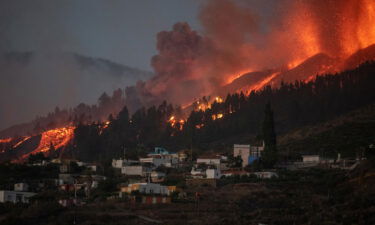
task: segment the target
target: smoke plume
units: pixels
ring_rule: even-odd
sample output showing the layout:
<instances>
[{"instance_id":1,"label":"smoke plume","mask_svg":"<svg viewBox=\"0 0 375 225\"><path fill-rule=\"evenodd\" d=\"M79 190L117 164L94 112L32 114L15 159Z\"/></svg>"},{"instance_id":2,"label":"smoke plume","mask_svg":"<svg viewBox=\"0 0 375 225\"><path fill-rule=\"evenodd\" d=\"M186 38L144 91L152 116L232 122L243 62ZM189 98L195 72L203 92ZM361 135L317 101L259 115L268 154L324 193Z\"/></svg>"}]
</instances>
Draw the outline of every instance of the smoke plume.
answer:
<instances>
[{"instance_id":1,"label":"smoke plume","mask_svg":"<svg viewBox=\"0 0 375 225\"><path fill-rule=\"evenodd\" d=\"M305 60L317 54L324 54L334 59L343 61L358 50L369 46L375 42L375 0L306 0L302 1L284 0L275 1L207 0L202 6L199 16L203 29L200 33L191 29L187 23L178 23L174 25L171 31L162 31L157 36L157 45L158 55L153 57L151 63L156 75L148 81L139 83L134 87L127 89L129 107L135 104L147 105L156 104L163 100L184 105L203 95L208 95L246 72L272 69L293 68Z\"/></svg>"}]
</instances>

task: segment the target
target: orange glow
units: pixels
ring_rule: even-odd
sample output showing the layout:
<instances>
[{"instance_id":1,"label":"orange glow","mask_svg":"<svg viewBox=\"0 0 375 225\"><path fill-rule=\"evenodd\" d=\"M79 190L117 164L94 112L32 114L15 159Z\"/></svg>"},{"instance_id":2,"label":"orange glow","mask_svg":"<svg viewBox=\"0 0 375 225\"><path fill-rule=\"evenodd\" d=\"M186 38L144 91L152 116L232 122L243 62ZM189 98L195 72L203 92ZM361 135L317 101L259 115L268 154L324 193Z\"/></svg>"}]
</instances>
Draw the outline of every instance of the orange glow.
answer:
<instances>
[{"instance_id":1,"label":"orange glow","mask_svg":"<svg viewBox=\"0 0 375 225\"><path fill-rule=\"evenodd\" d=\"M17 147L32 137L28 136L26 137L24 137L21 141L17 142L14 146L13 144L13 148L16 148Z\"/></svg>"},{"instance_id":2,"label":"orange glow","mask_svg":"<svg viewBox=\"0 0 375 225\"><path fill-rule=\"evenodd\" d=\"M223 101L223 99L221 97L217 96L216 98L215 96L215 101L218 103L222 103Z\"/></svg>"},{"instance_id":3,"label":"orange glow","mask_svg":"<svg viewBox=\"0 0 375 225\"><path fill-rule=\"evenodd\" d=\"M287 67L289 70L294 68L301 64L304 60L295 60L287 64Z\"/></svg>"},{"instance_id":4,"label":"orange glow","mask_svg":"<svg viewBox=\"0 0 375 225\"><path fill-rule=\"evenodd\" d=\"M252 86L248 89L250 94L251 91L257 91L259 90L270 83L276 76L280 74L280 72L275 72L277 73L274 73L264 79Z\"/></svg>"},{"instance_id":5,"label":"orange glow","mask_svg":"<svg viewBox=\"0 0 375 225\"><path fill-rule=\"evenodd\" d=\"M200 128L204 127L204 124L199 124L195 126L197 129L202 129Z\"/></svg>"},{"instance_id":6,"label":"orange glow","mask_svg":"<svg viewBox=\"0 0 375 225\"><path fill-rule=\"evenodd\" d=\"M221 113L217 114L212 115L212 119L214 120L223 118L224 115Z\"/></svg>"},{"instance_id":7,"label":"orange glow","mask_svg":"<svg viewBox=\"0 0 375 225\"><path fill-rule=\"evenodd\" d=\"M12 138L9 138L5 139L0 139L0 143L8 143L12 141Z\"/></svg>"},{"instance_id":8,"label":"orange glow","mask_svg":"<svg viewBox=\"0 0 375 225\"><path fill-rule=\"evenodd\" d=\"M226 78L227 76L226 81L224 85L232 83L232 82L243 75L247 73L253 72L253 70L251 69L244 69L246 70L241 70L230 75L226 76Z\"/></svg>"},{"instance_id":9,"label":"orange glow","mask_svg":"<svg viewBox=\"0 0 375 225\"><path fill-rule=\"evenodd\" d=\"M38 147L33 151L29 154L33 154L41 152L47 152L50 148L51 144L53 145L56 150L69 144L72 139L74 135L74 127L70 126L68 127L58 128L46 131L42 133L42 136ZM27 156L22 156L24 157L28 156L26 155Z\"/></svg>"}]
</instances>

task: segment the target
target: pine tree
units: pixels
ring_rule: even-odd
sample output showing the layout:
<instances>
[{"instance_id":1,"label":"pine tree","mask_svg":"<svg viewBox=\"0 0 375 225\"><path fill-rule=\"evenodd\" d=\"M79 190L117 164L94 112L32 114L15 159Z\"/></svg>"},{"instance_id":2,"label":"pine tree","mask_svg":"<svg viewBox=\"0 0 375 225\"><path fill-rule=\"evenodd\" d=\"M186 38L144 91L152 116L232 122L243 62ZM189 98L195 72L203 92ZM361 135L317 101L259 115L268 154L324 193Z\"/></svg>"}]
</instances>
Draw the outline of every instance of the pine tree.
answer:
<instances>
[{"instance_id":1,"label":"pine tree","mask_svg":"<svg viewBox=\"0 0 375 225\"><path fill-rule=\"evenodd\" d=\"M265 167L268 168L273 167L277 160L277 152L276 139L276 135L274 127L274 121L273 112L270 105L269 101L266 105L264 113L265 115L262 128L263 136L264 143L265 147L264 151L262 155L262 160L264 164Z\"/></svg>"}]
</instances>

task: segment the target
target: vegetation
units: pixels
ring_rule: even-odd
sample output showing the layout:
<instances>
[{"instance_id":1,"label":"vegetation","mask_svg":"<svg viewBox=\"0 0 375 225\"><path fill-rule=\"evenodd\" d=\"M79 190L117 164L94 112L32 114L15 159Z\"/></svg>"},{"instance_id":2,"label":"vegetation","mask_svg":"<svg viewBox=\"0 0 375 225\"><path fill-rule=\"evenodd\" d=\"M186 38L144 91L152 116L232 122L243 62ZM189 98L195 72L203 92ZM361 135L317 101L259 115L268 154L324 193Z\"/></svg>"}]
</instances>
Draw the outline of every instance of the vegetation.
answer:
<instances>
[{"instance_id":1,"label":"vegetation","mask_svg":"<svg viewBox=\"0 0 375 225\"><path fill-rule=\"evenodd\" d=\"M229 94L224 101L214 101L206 111L192 111L181 130L178 120L174 125L167 122L172 115L178 118L181 113L181 109L165 102L158 106L154 106L147 109L141 108L131 116L125 106L116 118L110 116L108 129L102 129L103 123L95 123L88 125L80 124L75 131L74 151L79 159L92 160L123 156L125 151L128 157L138 156L159 145L163 146L173 151L192 148L198 151L203 151L212 149L219 150L231 149L231 145L235 142L240 142L244 140L248 143L252 141L261 140L263 111L266 104L270 103L275 113L274 123L276 128L276 132L279 136L297 128L327 121L350 111L375 102L375 93L373 89L375 82L375 62L368 62L353 70L348 71L333 75L318 76L314 81L306 82L299 81L287 84L282 82L281 87L274 89L269 86L257 92L252 92L248 95L241 93ZM218 119L212 116L222 113L223 117ZM209 102L206 97L204 102Z\"/></svg>"}]
</instances>

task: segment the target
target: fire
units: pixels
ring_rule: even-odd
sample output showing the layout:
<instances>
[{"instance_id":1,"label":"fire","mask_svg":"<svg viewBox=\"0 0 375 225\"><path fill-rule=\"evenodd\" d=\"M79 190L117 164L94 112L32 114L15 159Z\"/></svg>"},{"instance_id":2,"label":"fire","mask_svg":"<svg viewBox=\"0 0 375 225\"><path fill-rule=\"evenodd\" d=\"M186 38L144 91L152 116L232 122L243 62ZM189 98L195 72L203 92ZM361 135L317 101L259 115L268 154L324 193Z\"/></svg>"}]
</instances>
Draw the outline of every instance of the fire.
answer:
<instances>
[{"instance_id":1,"label":"fire","mask_svg":"<svg viewBox=\"0 0 375 225\"><path fill-rule=\"evenodd\" d=\"M170 127L179 128L177 129L182 130L185 123L185 120L183 119L176 119L176 117L172 115L167 122L172 126Z\"/></svg>"},{"instance_id":2,"label":"fire","mask_svg":"<svg viewBox=\"0 0 375 225\"><path fill-rule=\"evenodd\" d=\"M224 102L222 101L224 100L220 97L219 96L215 97L215 102L220 103Z\"/></svg>"},{"instance_id":3,"label":"fire","mask_svg":"<svg viewBox=\"0 0 375 225\"><path fill-rule=\"evenodd\" d=\"M31 138L31 136L28 136L24 137L21 141L17 142L14 146L13 144L13 148L16 148L20 145L26 141Z\"/></svg>"},{"instance_id":4,"label":"fire","mask_svg":"<svg viewBox=\"0 0 375 225\"><path fill-rule=\"evenodd\" d=\"M12 141L12 138L8 138L4 139L0 139L0 143L8 143Z\"/></svg>"},{"instance_id":5,"label":"fire","mask_svg":"<svg viewBox=\"0 0 375 225\"><path fill-rule=\"evenodd\" d=\"M76 129L72 126L68 127L58 128L46 131L42 133L42 136L39 145L32 153L33 154L41 152L47 152L50 148L52 143L53 146L56 150L67 145L72 139L74 135L74 129Z\"/></svg>"},{"instance_id":6,"label":"fire","mask_svg":"<svg viewBox=\"0 0 375 225\"><path fill-rule=\"evenodd\" d=\"M228 75L225 83L224 85L232 83L233 81L237 79L243 75L247 73L250 73L254 71L255 70L249 69L244 69L246 70L241 70L232 74Z\"/></svg>"},{"instance_id":7,"label":"fire","mask_svg":"<svg viewBox=\"0 0 375 225\"><path fill-rule=\"evenodd\" d=\"M257 83L249 88L249 94L252 91L256 91L261 89L262 88L266 85L270 83L274 78L280 74L280 72L276 72L274 73Z\"/></svg>"},{"instance_id":8,"label":"fire","mask_svg":"<svg viewBox=\"0 0 375 225\"><path fill-rule=\"evenodd\" d=\"M223 118L224 115L221 113L217 114L212 115L212 119L214 120Z\"/></svg>"}]
</instances>

